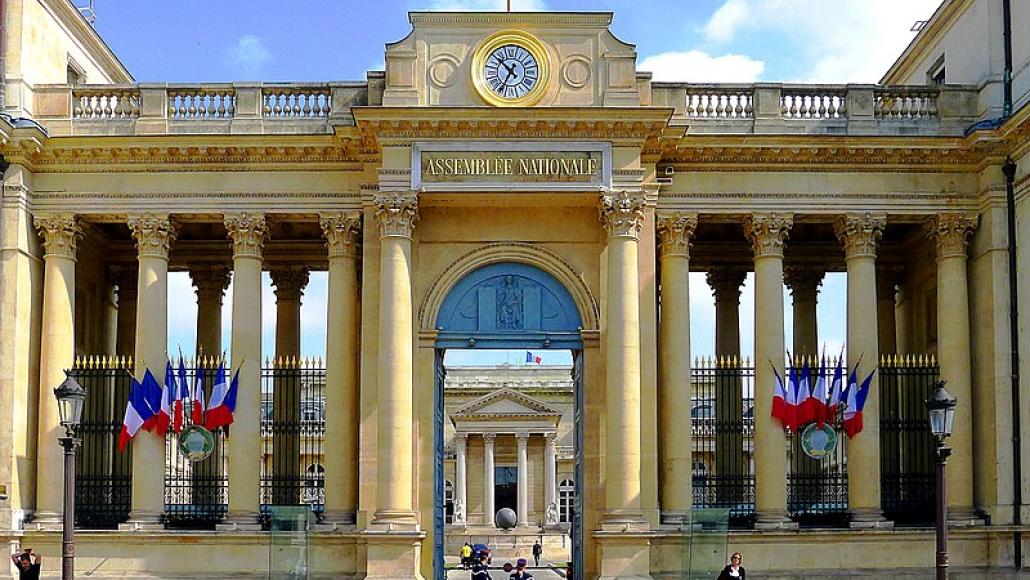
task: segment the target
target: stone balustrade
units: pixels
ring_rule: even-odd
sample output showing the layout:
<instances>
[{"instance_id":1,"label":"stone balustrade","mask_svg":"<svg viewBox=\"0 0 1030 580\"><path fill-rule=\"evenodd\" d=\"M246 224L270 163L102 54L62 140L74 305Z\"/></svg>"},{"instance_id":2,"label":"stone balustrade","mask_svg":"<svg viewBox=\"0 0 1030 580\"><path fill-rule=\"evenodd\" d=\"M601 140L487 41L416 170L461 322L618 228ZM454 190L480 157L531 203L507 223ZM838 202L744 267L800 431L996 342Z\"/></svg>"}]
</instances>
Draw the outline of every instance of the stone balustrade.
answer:
<instances>
[{"instance_id":1,"label":"stone balustrade","mask_svg":"<svg viewBox=\"0 0 1030 580\"><path fill-rule=\"evenodd\" d=\"M230 86L202 86L168 89L168 117L174 119L212 119L216 120L233 118L235 110L235 89Z\"/></svg>"},{"instance_id":2,"label":"stone balustrade","mask_svg":"<svg viewBox=\"0 0 1030 580\"><path fill-rule=\"evenodd\" d=\"M319 85L308 86L288 85L281 86L269 86L263 87L263 115L267 118L295 118L299 117L310 118L328 117L332 109L332 93L327 87Z\"/></svg>"},{"instance_id":3,"label":"stone balustrade","mask_svg":"<svg viewBox=\"0 0 1030 580\"><path fill-rule=\"evenodd\" d=\"M728 85L706 84L704 85L690 85L686 91L686 116L693 118L748 118L753 116L752 97L752 87L748 85Z\"/></svg>"},{"instance_id":4,"label":"stone balustrade","mask_svg":"<svg viewBox=\"0 0 1030 580\"><path fill-rule=\"evenodd\" d=\"M934 87L877 87L874 91L876 117L884 119L927 119L937 117L939 113L937 105L937 97L940 91Z\"/></svg>"},{"instance_id":5,"label":"stone balustrade","mask_svg":"<svg viewBox=\"0 0 1030 580\"><path fill-rule=\"evenodd\" d=\"M72 117L78 119L126 119L137 118L140 113L140 99L138 87L113 85L102 87L86 89L76 88L72 90Z\"/></svg>"},{"instance_id":6,"label":"stone balustrade","mask_svg":"<svg viewBox=\"0 0 1030 580\"><path fill-rule=\"evenodd\" d=\"M830 119L847 118L847 89L843 87L797 86L786 86L781 90L780 105L780 111L781 117L793 119Z\"/></svg>"}]
</instances>

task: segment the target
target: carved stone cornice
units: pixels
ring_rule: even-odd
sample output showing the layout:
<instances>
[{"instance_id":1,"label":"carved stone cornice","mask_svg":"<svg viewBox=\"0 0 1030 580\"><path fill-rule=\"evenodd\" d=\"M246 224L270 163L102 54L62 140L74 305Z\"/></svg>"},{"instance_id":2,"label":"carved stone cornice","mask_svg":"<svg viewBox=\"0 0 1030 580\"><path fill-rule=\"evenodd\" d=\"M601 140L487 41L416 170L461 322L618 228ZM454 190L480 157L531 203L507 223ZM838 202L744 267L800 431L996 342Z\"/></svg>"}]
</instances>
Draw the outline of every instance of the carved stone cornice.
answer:
<instances>
[{"instance_id":1,"label":"carved stone cornice","mask_svg":"<svg viewBox=\"0 0 1030 580\"><path fill-rule=\"evenodd\" d=\"M264 243L267 236L267 226L264 214L243 213L224 215L224 224L233 243L233 251L234 257L250 257L261 258Z\"/></svg>"},{"instance_id":2,"label":"carved stone cornice","mask_svg":"<svg viewBox=\"0 0 1030 580\"><path fill-rule=\"evenodd\" d=\"M784 267L784 282L792 294L795 304L799 302L816 302L819 289L825 275L824 271L820 269L794 265Z\"/></svg>"},{"instance_id":3,"label":"carved stone cornice","mask_svg":"<svg viewBox=\"0 0 1030 580\"><path fill-rule=\"evenodd\" d=\"M167 260L171 245L178 236L178 226L165 214L147 214L130 215L126 222L135 241L139 257L153 257Z\"/></svg>"},{"instance_id":4,"label":"carved stone cornice","mask_svg":"<svg viewBox=\"0 0 1030 580\"><path fill-rule=\"evenodd\" d=\"M411 193L393 193L374 196L373 203L375 207L374 217L380 229L380 237L400 237L411 238L415 225L419 219L417 194Z\"/></svg>"},{"instance_id":5,"label":"carved stone cornice","mask_svg":"<svg viewBox=\"0 0 1030 580\"><path fill-rule=\"evenodd\" d=\"M688 258L693 236L698 224L697 213L678 212L676 213L659 213L656 217L656 225L659 241L659 256L683 256Z\"/></svg>"},{"instance_id":6,"label":"carved stone cornice","mask_svg":"<svg viewBox=\"0 0 1030 580\"><path fill-rule=\"evenodd\" d=\"M844 246L846 259L858 257L875 257L878 243L886 226L886 214L860 213L840 215L835 221L834 226L836 235Z\"/></svg>"},{"instance_id":7,"label":"carved stone cornice","mask_svg":"<svg viewBox=\"0 0 1030 580\"><path fill-rule=\"evenodd\" d=\"M760 214L750 214L744 218L744 232L747 238L751 241L753 252L755 258L770 256L783 258L784 252L784 245L793 224L793 215L788 213L764 213Z\"/></svg>"},{"instance_id":8,"label":"carved stone cornice","mask_svg":"<svg viewBox=\"0 0 1030 580\"><path fill-rule=\"evenodd\" d=\"M633 193L626 191L606 194L600 196L600 220L609 237L630 237L637 240L642 227L646 202L645 196L641 193Z\"/></svg>"},{"instance_id":9,"label":"carved stone cornice","mask_svg":"<svg viewBox=\"0 0 1030 580\"><path fill-rule=\"evenodd\" d=\"M211 266L196 266L190 267L189 272L193 285L196 289L198 300L221 300L230 283L231 275L231 269L227 266L219 265Z\"/></svg>"},{"instance_id":10,"label":"carved stone cornice","mask_svg":"<svg viewBox=\"0 0 1030 580\"><path fill-rule=\"evenodd\" d=\"M900 264L878 264L876 268L876 276L877 298L880 301L888 301L893 303L896 298L897 287L903 283L906 275L906 269L904 265Z\"/></svg>"},{"instance_id":11,"label":"carved stone cornice","mask_svg":"<svg viewBox=\"0 0 1030 580\"><path fill-rule=\"evenodd\" d=\"M83 238L84 232L75 215L67 212L62 214L42 214L34 217L34 225L42 237L46 256L60 256L76 260L78 241Z\"/></svg>"},{"instance_id":12,"label":"carved stone cornice","mask_svg":"<svg viewBox=\"0 0 1030 580\"><path fill-rule=\"evenodd\" d=\"M928 233L937 245L937 259L959 256L965 257L968 238L977 227L979 215L971 213L941 213L928 222Z\"/></svg>"},{"instance_id":13,"label":"carved stone cornice","mask_svg":"<svg viewBox=\"0 0 1030 580\"><path fill-rule=\"evenodd\" d=\"M295 301L299 301L308 282L310 275L308 269L302 267L292 266L277 266L269 269L269 274L274 288L274 292L278 300Z\"/></svg>"},{"instance_id":14,"label":"carved stone cornice","mask_svg":"<svg viewBox=\"0 0 1030 580\"><path fill-rule=\"evenodd\" d=\"M747 269L721 266L716 269L709 270L706 275L707 281L712 290L716 303L725 302L731 302L739 305L739 301L742 287L748 272Z\"/></svg>"},{"instance_id":15,"label":"carved stone cornice","mask_svg":"<svg viewBox=\"0 0 1030 580\"><path fill-rule=\"evenodd\" d=\"M113 265L108 268L108 278L112 284L117 287L118 303L122 304L127 301L136 301L138 293L138 268L134 266L120 265Z\"/></svg>"},{"instance_id":16,"label":"carved stone cornice","mask_svg":"<svg viewBox=\"0 0 1030 580\"><path fill-rule=\"evenodd\" d=\"M361 214L357 212L339 212L335 213L320 214L320 224L325 237L329 257L344 257L357 258L360 254L359 247L361 236Z\"/></svg>"}]
</instances>

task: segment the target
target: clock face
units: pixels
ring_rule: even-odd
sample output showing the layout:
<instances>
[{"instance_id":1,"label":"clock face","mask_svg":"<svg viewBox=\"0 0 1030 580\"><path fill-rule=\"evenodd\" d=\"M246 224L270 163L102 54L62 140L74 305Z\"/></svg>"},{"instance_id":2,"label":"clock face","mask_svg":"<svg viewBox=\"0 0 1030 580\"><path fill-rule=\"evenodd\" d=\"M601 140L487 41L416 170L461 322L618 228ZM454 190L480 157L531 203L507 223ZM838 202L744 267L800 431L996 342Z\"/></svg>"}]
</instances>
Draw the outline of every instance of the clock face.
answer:
<instances>
[{"instance_id":1,"label":"clock face","mask_svg":"<svg viewBox=\"0 0 1030 580\"><path fill-rule=\"evenodd\" d=\"M524 96L534 89L538 82L540 74L540 70L537 60L530 51L516 44L506 44L498 47L489 53L484 63L483 78L489 88L498 96L505 99L518 99Z\"/></svg>"}]
</instances>

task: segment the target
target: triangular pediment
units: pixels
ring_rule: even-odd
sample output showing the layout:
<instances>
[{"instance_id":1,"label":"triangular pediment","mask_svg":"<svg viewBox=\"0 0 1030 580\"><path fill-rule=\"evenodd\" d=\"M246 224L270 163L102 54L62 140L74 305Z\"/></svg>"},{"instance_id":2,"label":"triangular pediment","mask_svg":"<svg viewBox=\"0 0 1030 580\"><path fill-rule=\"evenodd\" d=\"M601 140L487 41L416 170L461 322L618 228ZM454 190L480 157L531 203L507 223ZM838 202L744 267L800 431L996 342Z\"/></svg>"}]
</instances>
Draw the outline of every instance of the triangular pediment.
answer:
<instances>
[{"instance_id":1,"label":"triangular pediment","mask_svg":"<svg viewBox=\"0 0 1030 580\"><path fill-rule=\"evenodd\" d=\"M550 417L562 415L561 410L511 388L502 388L469 402L455 410L453 417L468 417L475 416L480 417L493 415L500 416L531 416Z\"/></svg>"}]
</instances>

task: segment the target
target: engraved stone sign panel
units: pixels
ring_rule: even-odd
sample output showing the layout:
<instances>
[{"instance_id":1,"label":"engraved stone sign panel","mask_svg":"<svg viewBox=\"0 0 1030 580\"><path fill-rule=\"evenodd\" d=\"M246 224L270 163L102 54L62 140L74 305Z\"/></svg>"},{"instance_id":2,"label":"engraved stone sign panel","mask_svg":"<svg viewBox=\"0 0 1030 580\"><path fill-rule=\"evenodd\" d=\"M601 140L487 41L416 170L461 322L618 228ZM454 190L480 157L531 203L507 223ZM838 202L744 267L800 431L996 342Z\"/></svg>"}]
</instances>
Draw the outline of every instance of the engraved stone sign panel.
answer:
<instances>
[{"instance_id":1,"label":"engraved stone sign panel","mask_svg":"<svg viewBox=\"0 0 1030 580\"><path fill-rule=\"evenodd\" d=\"M412 175L413 189L446 190L577 189L595 190L610 185L611 167L610 145L605 143L424 143L413 146Z\"/></svg>"}]
</instances>

